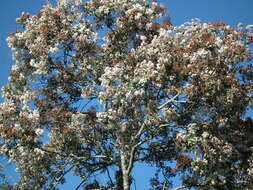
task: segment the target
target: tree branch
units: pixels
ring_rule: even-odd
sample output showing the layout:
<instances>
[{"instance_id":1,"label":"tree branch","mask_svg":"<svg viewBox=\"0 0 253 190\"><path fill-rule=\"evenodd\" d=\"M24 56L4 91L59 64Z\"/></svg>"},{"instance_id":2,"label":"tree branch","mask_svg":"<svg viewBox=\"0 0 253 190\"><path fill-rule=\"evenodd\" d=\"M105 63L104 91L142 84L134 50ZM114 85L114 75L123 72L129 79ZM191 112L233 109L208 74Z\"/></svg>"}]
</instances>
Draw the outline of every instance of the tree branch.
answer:
<instances>
[{"instance_id":1,"label":"tree branch","mask_svg":"<svg viewBox=\"0 0 253 190\"><path fill-rule=\"evenodd\" d=\"M112 186L113 184L112 177L111 179L110 173L107 167L106 168L107 174L109 179L111 183Z\"/></svg>"},{"instance_id":2,"label":"tree branch","mask_svg":"<svg viewBox=\"0 0 253 190\"><path fill-rule=\"evenodd\" d=\"M188 188L197 187L209 187L209 185L207 184L194 184L196 185L193 184L191 185L184 185L171 189L174 190L180 190Z\"/></svg>"},{"instance_id":3,"label":"tree branch","mask_svg":"<svg viewBox=\"0 0 253 190\"><path fill-rule=\"evenodd\" d=\"M158 125L158 128L167 127L171 125L168 124L162 124Z\"/></svg>"},{"instance_id":4,"label":"tree branch","mask_svg":"<svg viewBox=\"0 0 253 190\"><path fill-rule=\"evenodd\" d=\"M173 97L160 106L159 105L158 109L162 109L163 108L168 104L175 101L175 100L181 93L181 91L177 91L179 92Z\"/></svg>"},{"instance_id":5,"label":"tree branch","mask_svg":"<svg viewBox=\"0 0 253 190\"><path fill-rule=\"evenodd\" d=\"M77 186L75 190L78 190L85 182L91 175L91 173L88 173L90 174L86 176L85 179L84 178L78 186Z\"/></svg>"},{"instance_id":6,"label":"tree branch","mask_svg":"<svg viewBox=\"0 0 253 190\"><path fill-rule=\"evenodd\" d=\"M136 148L140 145L144 143L144 141L140 141L140 142L133 146L131 150L130 157L128 165L126 172L128 175L129 175L133 167L135 152L136 152Z\"/></svg>"},{"instance_id":7,"label":"tree branch","mask_svg":"<svg viewBox=\"0 0 253 190\"><path fill-rule=\"evenodd\" d=\"M189 187L191 186L179 186L181 187L177 187L171 190L179 190L184 189Z\"/></svg>"},{"instance_id":8,"label":"tree branch","mask_svg":"<svg viewBox=\"0 0 253 190\"><path fill-rule=\"evenodd\" d=\"M74 166L71 166L70 168L63 173L62 174L59 178L54 180L55 182L55 183L52 189L56 189L55 188L59 183L62 178L73 169Z\"/></svg>"},{"instance_id":9,"label":"tree branch","mask_svg":"<svg viewBox=\"0 0 253 190\"><path fill-rule=\"evenodd\" d=\"M133 138L134 141L140 137L143 131L146 126L145 122L145 120L137 133Z\"/></svg>"}]
</instances>

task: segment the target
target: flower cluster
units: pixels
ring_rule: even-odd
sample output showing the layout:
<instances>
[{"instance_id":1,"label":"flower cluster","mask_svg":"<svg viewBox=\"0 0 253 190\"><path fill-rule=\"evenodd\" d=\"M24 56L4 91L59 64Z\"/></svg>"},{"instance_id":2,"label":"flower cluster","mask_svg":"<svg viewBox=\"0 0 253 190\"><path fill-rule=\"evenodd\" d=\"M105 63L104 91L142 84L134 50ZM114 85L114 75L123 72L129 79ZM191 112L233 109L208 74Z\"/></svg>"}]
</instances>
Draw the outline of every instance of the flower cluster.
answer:
<instances>
[{"instance_id":1,"label":"flower cluster","mask_svg":"<svg viewBox=\"0 0 253 190\"><path fill-rule=\"evenodd\" d=\"M183 182L185 184L192 180L191 187L205 186L209 189L216 187L224 187L228 181L233 189L242 186L249 187L252 181L253 153L252 119L245 117L246 110L252 103L252 64L248 63L252 57L249 47L253 40L252 28L239 25L236 29L223 23L202 23L196 19L179 26L172 26L169 22L157 23L165 13L165 7L155 1L151 3L146 0L91 0L85 3L81 1L58 1L57 6L53 7L48 2L35 17L24 12L16 21L24 28L10 35L7 40L9 46L12 50L15 63L11 70L8 84L2 88L4 101L0 106L0 137L3 144L0 149L0 153L5 155L10 162L16 162L21 176L20 182L16 185L16 189L38 189L47 188L54 189L60 183L64 183L66 167L73 166L73 172L83 178L87 178L112 166L118 166L123 174L130 176L134 162L146 162L162 168L168 162L177 161L177 169L169 176L187 174ZM104 189L114 188L120 181L107 182L113 186Z\"/></svg>"}]
</instances>

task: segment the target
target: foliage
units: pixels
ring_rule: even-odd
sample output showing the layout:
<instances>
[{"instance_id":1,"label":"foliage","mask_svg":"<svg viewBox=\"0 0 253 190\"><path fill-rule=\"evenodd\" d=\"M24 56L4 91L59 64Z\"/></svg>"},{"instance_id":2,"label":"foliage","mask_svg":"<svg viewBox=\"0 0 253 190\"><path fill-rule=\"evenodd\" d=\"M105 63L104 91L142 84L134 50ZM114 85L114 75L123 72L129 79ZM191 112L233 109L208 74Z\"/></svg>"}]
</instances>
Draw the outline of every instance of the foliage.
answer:
<instances>
[{"instance_id":1,"label":"foliage","mask_svg":"<svg viewBox=\"0 0 253 190\"><path fill-rule=\"evenodd\" d=\"M196 19L179 26L172 26L170 19L165 19L166 8L155 1L139 0L91 0L87 2L58 0L55 8L48 2L35 17L24 12L17 20L21 28L8 36L8 45L12 50L15 63L12 67L8 82L3 89L4 101L1 105L0 134L3 144L0 151L11 162L16 162L21 177L19 183L13 189L56 189L58 184L65 183L65 175L71 171L82 179L78 187L108 189L120 189L129 190L134 180L131 175L134 165L142 162L157 167L157 172L151 180L152 189L172 188L173 176L181 176L182 186L177 188L214 189L251 189L253 182L253 126L251 118L245 118L246 110L252 107L252 87L253 73L249 46L252 42L253 36L250 26L233 28L223 23L202 23ZM93 178L100 173L107 175L108 182L102 184Z\"/></svg>"},{"instance_id":2,"label":"foliage","mask_svg":"<svg viewBox=\"0 0 253 190\"><path fill-rule=\"evenodd\" d=\"M6 176L2 170L5 168L1 165L3 164L0 164L0 172L1 170L0 175L0 190L10 190L11 188L11 186L8 181L8 177Z\"/></svg>"}]
</instances>

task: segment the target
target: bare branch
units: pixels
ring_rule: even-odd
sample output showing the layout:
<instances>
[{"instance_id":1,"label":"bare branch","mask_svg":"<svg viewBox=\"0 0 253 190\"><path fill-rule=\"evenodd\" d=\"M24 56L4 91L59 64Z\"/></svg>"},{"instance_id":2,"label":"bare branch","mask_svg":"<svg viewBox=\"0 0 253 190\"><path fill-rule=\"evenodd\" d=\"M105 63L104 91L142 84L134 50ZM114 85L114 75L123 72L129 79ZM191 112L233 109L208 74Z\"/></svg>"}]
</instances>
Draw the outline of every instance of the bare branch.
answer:
<instances>
[{"instance_id":1,"label":"bare branch","mask_svg":"<svg viewBox=\"0 0 253 190\"><path fill-rule=\"evenodd\" d=\"M138 139L141 135L143 131L146 126L145 122L145 120L137 133L133 138L133 140L134 140Z\"/></svg>"},{"instance_id":2,"label":"bare branch","mask_svg":"<svg viewBox=\"0 0 253 190\"><path fill-rule=\"evenodd\" d=\"M74 166L71 166L69 169L62 173L62 174L59 178L54 180L55 182L55 183L52 189L56 189L54 188L59 184L60 180L62 180L64 176L72 170ZM66 166L68 164L67 162Z\"/></svg>"},{"instance_id":3,"label":"bare branch","mask_svg":"<svg viewBox=\"0 0 253 190\"><path fill-rule=\"evenodd\" d=\"M195 184L193 185L184 185L171 189L174 190L180 190L188 188L197 187L206 187L204 186L209 187L209 185L207 184Z\"/></svg>"},{"instance_id":4,"label":"bare branch","mask_svg":"<svg viewBox=\"0 0 253 190\"><path fill-rule=\"evenodd\" d=\"M127 175L129 175L133 167L133 163L136 150L134 147L131 152L129 161L127 169L127 173L126 171Z\"/></svg>"},{"instance_id":5,"label":"bare branch","mask_svg":"<svg viewBox=\"0 0 253 190\"><path fill-rule=\"evenodd\" d=\"M181 91L178 91L178 92L174 97L170 99L160 106L159 105L158 109L162 109L163 108L168 104L175 101L175 100L181 93Z\"/></svg>"},{"instance_id":6,"label":"bare branch","mask_svg":"<svg viewBox=\"0 0 253 190\"><path fill-rule=\"evenodd\" d=\"M113 183L112 179L110 175L110 173L107 167L106 170L106 171L111 184L112 186L113 184Z\"/></svg>"},{"instance_id":7,"label":"bare branch","mask_svg":"<svg viewBox=\"0 0 253 190\"><path fill-rule=\"evenodd\" d=\"M91 173L85 177L85 180L84 178L78 186L77 186L75 190L78 190L85 182L91 175Z\"/></svg>"},{"instance_id":8,"label":"bare branch","mask_svg":"<svg viewBox=\"0 0 253 190\"><path fill-rule=\"evenodd\" d=\"M167 127L171 125L168 124L162 124L157 126L159 127L157 128Z\"/></svg>"},{"instance_id":9,"label":"bare branch","mask_svg":"<svg viewBox=\"0 0 253 190\"><path fill-rule=\"evenodd\" d=\"M166 190L167 186L167 181L165 181L163 185L163 186L162 190Z\"/></svg>"},{"instance_id":10,"label":"bare branch","mask_svg":"<svg viewBox=\"0 0 253 190\"><path fill-rule=\"evenodd\" d=\"M70 156L80 160L85 159L86 161L87 157L84 156L82 157L77 156L73 154L70 154ZM96 156L92 156L92 158L107 158L107 156L102 155L98 155Z\"/></svg>"},{"instance_id":11,"label":"bare branch","mask_svg":"<svg viewBox=\"0 0 253 190\"><path fill-rule=\"evenodd\" d=\"M172 102L179 103L187 103L188 101L179 100L176 100Z\"/></svg>"},{"instance_id":12,"label":"bare branch","mask_svg":"<svg viewBox=\"0 0 253 190\"><path fill-rule=\"evenodd\" d=\"M177 187L171 190L179 190L184 189L190 187L188 186L179 186L181 187Z\"/></svg>"}]
</instances>

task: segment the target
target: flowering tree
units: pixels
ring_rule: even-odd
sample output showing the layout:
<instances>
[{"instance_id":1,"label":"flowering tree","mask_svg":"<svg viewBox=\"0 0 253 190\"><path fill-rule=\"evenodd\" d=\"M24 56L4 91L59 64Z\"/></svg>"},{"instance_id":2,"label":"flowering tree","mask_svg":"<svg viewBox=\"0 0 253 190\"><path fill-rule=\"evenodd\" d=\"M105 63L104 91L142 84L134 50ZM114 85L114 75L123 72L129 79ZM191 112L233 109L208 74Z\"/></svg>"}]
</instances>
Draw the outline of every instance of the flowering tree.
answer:
<instances>
[{"instance_id":1,"label":"flowering tree","mask_svg":"<svg viewBox=\"0 0 253 190\"><path fill-rule=\"evenodd\" d=\"M244 28L241 24L235 29L223 23L205 23L195 20L176 27L171 25L170 21L165 19L165 7L154 0L150 2L146 0L91 0L87 2L58 0L55 8L48 2L35 17L25 13L16 20L22 28L9 35L7 40L15 61L10 74L8 83L3 88L4 101L0 106L1 117L0 121L1 153L10 161L16 163L21 178L14 188L19 189L56 189L58 184L65 183L65 176L69 171L81 178L80 185L75 188L129 190L134 180L131 174L134 165L142 162L156 167L157 171L151 181L151 189L188 189L192 188L204 190L211 189L252 189L253 181L253 124L251 118L245 118L246 111L252 107L253 72L249 47L253 40L251 26ZM174 176L180 176L182 183L180 187L172 187ZM107 176L104 183L99 183L94 176L103 173Z\"/></svg>"},{"instance_id":2,"label":"flowering tree","mask_svg":"<svg viewBox=\"0 0 253 190\"><path fill-rule=\"evenodd\" d=\"M1 163L0 165L0 189L3 190L11 190L11 186L9 185L8 178L4 173L2 170L4 169L3 165Z\"/></svg>"}]
</instances>

